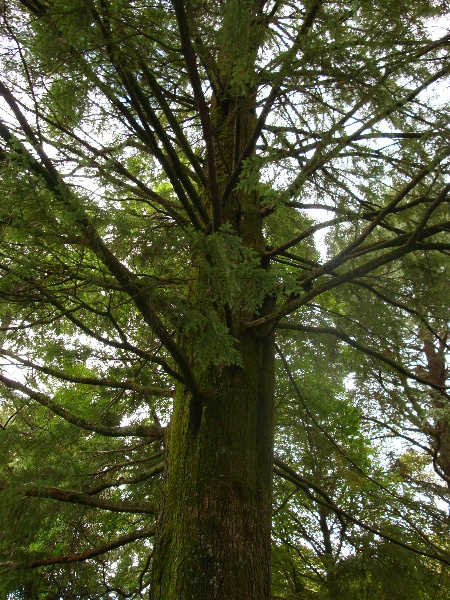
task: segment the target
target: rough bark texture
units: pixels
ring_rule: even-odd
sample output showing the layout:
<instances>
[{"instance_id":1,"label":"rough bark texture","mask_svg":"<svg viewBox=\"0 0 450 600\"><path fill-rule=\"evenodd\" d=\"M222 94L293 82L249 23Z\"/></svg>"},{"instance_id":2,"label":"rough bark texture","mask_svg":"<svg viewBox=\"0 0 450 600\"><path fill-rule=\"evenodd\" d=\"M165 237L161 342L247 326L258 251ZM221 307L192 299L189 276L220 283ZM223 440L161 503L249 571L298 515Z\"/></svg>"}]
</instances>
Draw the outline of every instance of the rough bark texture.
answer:
<instances>
[{"instance_id":1,"label":"rough bark texture","mask_svg":"<svg viewBox=\"0 0 450 600\"><path fill-rule=\"evenodd\" d=\"M435 469L450 488L450 427L446 418L435 418L433 428L428 432L432 434L434 453L433 461ZM424 339L424 351L427 363L426 377L433 384L445 388L448 373L446 365L446 351L447 347L448 331L445 331L437 343L431 339ZM443 410L447 405L446 397L435 390L430 393L433 408Z\"/></svg>"},{"instance_id":2,"label":"rough bark texture","mask_svg":"<svg viewBox=\"0 0 450 600\"><path fill-rule=\"evenodd\" d=\"M274 343L271 335L265 336L246 331L244 324L252 315L232 314L224 308L224 318L237 341L243 366L216 366L198 375L203 393L202 397L194 396L186 388L178 389L171 426L165 488L154 558L153 600L233 599L264 600L270 598L271 506L273 447L273 415ZM240 194L228 201L224 219L234 227L246 246L262 251L262 233L256 194ZM233 110L239 121L240 146L245 143L254 121L250 111L238 110L235 103ZM236 122L228 137L224 131L221 137L222 154L231 164L239 149L236 145ZM236 121L218 109L216 118ZM218 173L225 172L231 166L218 163Z\"/></svg>"},{"instance_id":3,"label":"rough bark texture","mask_svg":"<svg viewBox=\"0 0 450 600\"><path fill-rule=\"evenodd\" d=\"M166 476L155 550L152 598L156 600L232 599L265 600L270 597L271 510L273 448L274 336L246 331L244 323L252 315L231 313L224 310L224 316L236 340L242 359L242 366L212 366L197 375L203 394L195 396L186 388L180 387L177 391L169 436ZM234 217L241 215L235 222L245 222L245 234L240 233L245 242L255 248L260 245L262 238L254 198L240 196L239 210L234 206Z\"/></svg>"},{"instance_id":4,"label":"rough bark texture","mask_svg":"<svg viewBox=\"0 0 450 600\"><path fill-rule=\"evenodd\" d=\"M273 355L272 340L262 340L247 336L240 340L245 366L214 370L211 374L211 389L204 398L196 398L180 389L176 399L170 438L167 477L154 562L153 600L235 599L240 598L262 600L270 598L270 559L273 390Z\"/></svg>"},{"instance_id":5,"label":"rough bark texture","mask_svg":"<svg viewBox=\"0 0 450 600\"><path fill-rule=\"evenodd\" d=\"M202 394L193 395L186 387L177 390L169 437L166 476L154 555L152 598L156 600L270 600L271 510L273 447L274 364L274 340L272 334L245 330L245 323L255 315L234 311L228 306L218 306L217 310L237 342L242 361L241 366L212 366L196 374ZM207 157L216 164L206 166L207 178L217 177L215 185L210 185L211 201L205 198L212 215L220 213L214 203L214 189L221 199L221 222L230 225L244 245L262 256L264 246L258 193L228 189L231 174L235 173L255 131L255 92L250 86L232 84L234 67L243 55L247 55L246 72L251 74L255 58L251 30L258 4L249 2L244 6L231 27L224 16L223 29L230 32L218 63L219 82L205 122L211 124L214 135L213 148ZM229 36L239 35L235 43Z\"/></svg>"}]
</instances>

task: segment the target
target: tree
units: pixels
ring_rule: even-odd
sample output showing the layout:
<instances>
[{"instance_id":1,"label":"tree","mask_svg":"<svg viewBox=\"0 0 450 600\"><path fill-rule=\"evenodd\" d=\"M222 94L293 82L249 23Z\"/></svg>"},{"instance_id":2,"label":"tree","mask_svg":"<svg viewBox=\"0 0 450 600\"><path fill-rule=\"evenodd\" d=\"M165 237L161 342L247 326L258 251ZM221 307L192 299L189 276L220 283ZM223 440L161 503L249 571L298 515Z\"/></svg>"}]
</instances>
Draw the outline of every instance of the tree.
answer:
<instances>
[{"instance_id":1,"label":"tree","mask_svg":"<svg viewBox=\"0 0 450 600\"><path fill-rule=\"evenodd\" d=\"M1 210L2 451L5 457L0 484L5 535L0 544L5 593L20 598L56 598L263 599L271 598L271 553L275 556L274 598L349 597L350 593L385 598L381 571L413 567L424 597L436 597L438 587L421 585L431 572L445 585L450 554L440 535L447 518L441 503L448 501L448 398L445 362L449 312L446 284L449 268L449 105L444 90L450 71L444 4L427 0L370 2L249 0L124 2L120 0L10 0L2 9L1 154L3 204ZM394 562L392 543L403 549ZM357 574L345 584L344 571Z\"/></svg>"}]
</instances>

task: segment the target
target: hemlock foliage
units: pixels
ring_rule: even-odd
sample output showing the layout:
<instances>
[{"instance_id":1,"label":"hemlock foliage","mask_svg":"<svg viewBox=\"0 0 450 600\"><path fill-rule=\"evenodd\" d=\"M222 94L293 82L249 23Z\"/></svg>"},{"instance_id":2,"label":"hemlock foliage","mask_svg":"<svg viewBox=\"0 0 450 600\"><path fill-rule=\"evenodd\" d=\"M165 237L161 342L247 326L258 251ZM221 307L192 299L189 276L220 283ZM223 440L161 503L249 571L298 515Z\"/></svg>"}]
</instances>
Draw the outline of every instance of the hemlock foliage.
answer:
<instances>
[{"instance_id":1,"label":"hemlock foliage","mask_svg":"<svg viewBox=\"0 0 450 600\"><path fill-rule=\"evenodd\" d=\"M264 600L446 598L450 580L449 516L450 416L446 358L449 331L450 207L449 13L444 1L245 0L124 2L117 0L4 0L1 11L0 145L0 471L0 588L2 597L30 599L246 598Z\"/></svg>"}]
</instances>

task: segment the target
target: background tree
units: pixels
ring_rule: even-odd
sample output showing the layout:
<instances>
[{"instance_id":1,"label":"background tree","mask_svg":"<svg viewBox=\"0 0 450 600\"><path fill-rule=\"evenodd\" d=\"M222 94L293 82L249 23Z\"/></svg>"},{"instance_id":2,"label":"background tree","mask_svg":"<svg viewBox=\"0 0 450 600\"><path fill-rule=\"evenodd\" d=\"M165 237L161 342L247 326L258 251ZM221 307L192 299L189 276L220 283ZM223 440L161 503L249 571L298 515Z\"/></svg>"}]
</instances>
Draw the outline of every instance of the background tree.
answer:
<instances>
[{"instance_id":1,"label":"background tree","mask_svg":"<svg viewBox=\"0 0 450 600\"><path fill-rule=\"evenodd\" d=\"M449 73L447 10L440 1L384 2L227 0L223 2L123 2L119 0L24 0L3 2L0 153L2 199L0 257L1 374L2 530L0 556L2 592L12 598L100 598L207 599L330 598L445 597L450 556L446 540L450 443L445 353L448 346L449 194L449 107L445 89ZM271 591L271 553L275 570Z\"/></svg>"}]
</instances>

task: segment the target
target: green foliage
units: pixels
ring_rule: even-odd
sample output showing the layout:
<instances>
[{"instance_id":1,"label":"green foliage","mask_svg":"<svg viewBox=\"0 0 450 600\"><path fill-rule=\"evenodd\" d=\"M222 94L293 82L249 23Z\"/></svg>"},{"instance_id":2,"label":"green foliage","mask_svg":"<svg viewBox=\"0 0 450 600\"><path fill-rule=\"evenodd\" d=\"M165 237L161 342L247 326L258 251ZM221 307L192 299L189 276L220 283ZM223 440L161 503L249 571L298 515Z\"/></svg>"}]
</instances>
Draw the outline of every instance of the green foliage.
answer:
<instances>
[{"instance_id":1,"label":"green foliage","mask_svg":"<svg viewBox=\"0 0 450 600\"><path fill-rule=\"evenodd\" d=\"M245 362L276 337L274 432L275 469L273 499L273 600L446 598L450 552L447 544L450 425L448 406L449 266L449 197L448 6L436 0L257 2L253 0L130 3L123 0L13 0L1 11L0 210L0 596L7 598L148 598L152 570L153 534L159 523L154 506L160 501L165 457L174 398L187 398L194 451L202 457L205 433L199 424L211 407L201 402L203 381L219 390L235 381L251 382L260 402L271 380L272 359L263 374ZM228 473L249 455L247 439ZM215 472L223 448L214 448L211 472ZM193 518L205 508L187 507Z\"/></svg>"},{"instance_id":2,"label":"green foliage","mask_svg":"<svg viewBox=\"0 0 450 600\"><path fill-rule=\"evenodd\" d=\"M227 305L234 311L246 311L252 313L257 312L261 307L267 295L273 293L276 285L272 273L261 268L259 258L253 249L244 246L241 239L233 233L231 227L224 225L220 231L211 235L195 234L192 244L193 251L200 255L201 264L200 269L202 278L199 282L199 296L204 297L207 293L212 304Z\"/></svg>"}]
</instances>

